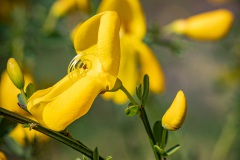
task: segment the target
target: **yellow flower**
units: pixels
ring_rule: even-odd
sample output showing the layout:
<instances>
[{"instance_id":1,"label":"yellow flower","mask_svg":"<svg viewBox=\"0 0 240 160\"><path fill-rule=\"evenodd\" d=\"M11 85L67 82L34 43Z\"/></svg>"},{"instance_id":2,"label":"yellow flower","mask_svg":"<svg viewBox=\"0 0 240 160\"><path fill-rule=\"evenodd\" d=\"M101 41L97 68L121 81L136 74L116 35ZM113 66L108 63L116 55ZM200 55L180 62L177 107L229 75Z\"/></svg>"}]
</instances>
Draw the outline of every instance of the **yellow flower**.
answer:
<instances>
[{"instance_id":1,"label":"yellow flower","mask_svg":"<svg viewBox=\"0 0 240 160\"><path fill-rule=\"evenodd\" d=\"M89 13L90 11L90 5L89 0L56 0L51 7L47 18L43 28L47 32L51 32L55 27L58 19L66 14L71 12L75 10L80 10L86 13Z\"/></svg>"},{"instance_id":2,"label":"yellow flower","mask_svg":"<svg viewBox=\"0 0 240 160\"><path fill-rule=\"evenodd\" d=\"M192 16L186 19L182 19L174 21L173 23L168 26L171 30L177 34L180 34L188 36L190 38L197 40L210 41L214 40L218 40L224 37L228 32L229 31L233 21L234 17L231 11L224 9L220 9L212 11L211 11Z\"/></svg>"},{"instance_id":3,"label":"yellow flower","mask_svg":"<svg viewBox=\"0 0 240 160\"><path fill-rule=\"evenodd\" d=\"M7 159L4 153L0 151L0 160L7 160Z\"/></svg>"},{"instance_id":4,"label":"yellow flower","mask_svg":"<svg viewBox=\"0 0 240 160\"><path fill-rule=\"evenodd\" d=\"M119 35L120 21L116 12L109 11L98 14L94 16L82 24L75 37L74 44L75 49L78 55L73 59L69 66L69 74L53 86L47 89L38 91L33 94L28 101L27 107L30 112L42 125L54 130L59 131L65 129L68 125L88 112L94 100L99 93L107 91L113 88L116 81L119 68L120 58L120 44Z\"/></svg>"},{"instance_id":5,"label":"yellow flower","mask_svg":"<svg viewBox=\"0 0 240 160\"><path fill-rule=\"evenodd\" d=\"M165 113L162 118L162 125L165 129L172 130L176 130L180 128L184 122L186 115L187 109L187 105L186 98L183 92L183 91L179 90L174 100L169 108Z\"/></svg>"},{"instance_id":6,"label":"yellow flower","mask_svg":"<svg viewBox=\"0 0 240 160\"><path fill-rule=\"evenodd\" d=\"M19 114L24 116L25 115L29 114L18 106L18 101L17 96L20 92L19 90L13 83L9 77L7 71L4 71L1 76L0 87L0 103L1 107L2 107L8 110ZM33 83L33 79L31 75L30 74L26 72L25 74L24 72L24 77L26 84Z\"/></svg>"},{"instance_id":7,"label":"yellow flower","mask_svg":"<svg viewBox=\"0 0 240 160\"><path fill-rule=\"evenodd\" d=\"M43 134L40 132L36 131L32 129L33 130L29 130L29 128L23 128L21 124L19 124L10 132L9 136L15 140L16 142L22 146L25 146L26 144L26 140L31 143L32 141L33 143L34 139L36 139L40 142L43 142L48 140L50 138L44 134ZM30 117L26 117L31 119L35 120L34 119Z\"/></svg>"},{"instance_id":8,"label":"yellow flower","mask_svg":"<svg viewBox=\"0 0 240 160\"><path fill-rule=\"evenodd\" d=\"M134 94L136 86L141 82L144 75L148 74L150 78L150 90L156 93L162 92L164 88L164 80L162 71L160 65L151 50L142 40L146 33L146 24L144 14L141 7L139 0L103 0L100 4L98 12L101 12L109 10L117 11L121 19L121 29L120 33L121 47L121 58L119 74L119 78L122 82L126 89L132 94ZM113 99L115 103L121 104L126 103L128 99L124 93L120 91L116 91L118 92L106 93L102 96L106 99Z\"/></svg>"}]
</instances>

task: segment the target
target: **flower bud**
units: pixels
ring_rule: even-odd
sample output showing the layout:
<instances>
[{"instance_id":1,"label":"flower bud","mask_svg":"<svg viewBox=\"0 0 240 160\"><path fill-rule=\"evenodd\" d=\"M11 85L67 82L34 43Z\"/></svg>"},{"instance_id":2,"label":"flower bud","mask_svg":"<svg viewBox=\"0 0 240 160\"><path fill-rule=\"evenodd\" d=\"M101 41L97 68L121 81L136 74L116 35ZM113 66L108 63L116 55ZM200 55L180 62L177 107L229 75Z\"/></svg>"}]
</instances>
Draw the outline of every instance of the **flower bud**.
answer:
<instances>
[{"instance_id":1,"label":"flower bud","mask_svg":"<svg viewBox=\"0 0 240 160\"><path fill-rule=\"evenodd\" d=\"M23 75L20 67L16 60L14 58L10 58L7 63L7 71L9 76L11 80L18 89L23 89L24 87L24 77Z\"/></svg>"},{"instance_id":2,"label":"flower bud","mask_svg":"<svg viewBox=\"0 0 240 160\"><path fill-rule=\"evenodd\" d=\"M187 105L186 98L183 92L183 91L179 90L177 94L171 105L168 110L167 110L162 118L162 125L165 129L174 131L180 128L184 122L186 115L187 109Z\"/></svg>"},{"instance_id":3,"label":"flower bud","mask_svg":"<svg viewBox=\"0 0 240 160\"><path fill-rule=\"evenodd\" d=\"M224 37L228 32L229 31L233 21L234 17L233 13L231 11L224 9L220 9L212 11L211 11L195 15L190 17L186 19L182 19L174 21L173 23L169 25L169 27L170 31L174 32L177 34L181 34L186 36L192 39L206 41L218 40Z\"/></svg>"}]
</instances>

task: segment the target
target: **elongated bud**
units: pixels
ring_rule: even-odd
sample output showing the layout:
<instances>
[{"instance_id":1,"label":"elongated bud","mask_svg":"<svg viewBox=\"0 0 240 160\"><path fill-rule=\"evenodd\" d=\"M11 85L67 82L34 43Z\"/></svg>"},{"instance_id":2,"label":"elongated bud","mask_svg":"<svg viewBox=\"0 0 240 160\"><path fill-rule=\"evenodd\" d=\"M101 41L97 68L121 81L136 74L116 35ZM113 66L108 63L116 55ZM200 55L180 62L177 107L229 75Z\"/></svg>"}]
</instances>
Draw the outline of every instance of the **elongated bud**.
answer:
<instances>
[{"instance_id":1,"label":"elongated bud","mask_svg":"<svg viewBox=\"0 0 240 160\"><path fill-rule=\"evenodd\" d=\"M10 58L7 63L7 71L9 76L11 80L17 88L21 90L22 89L24 88L24 78L20 67L16 60L14 58Z\"/></svg>"},{"instance_id":2,"label":"elongated bud","mask_svg":"<svg viewBox=\"0 0 240 160\"><path fill-rule=\"evenodd\" d=\"M192 39L203 41L209 41L218 40L224 37L229 31L232 25L234 19L234 15L233 14L230 10L222 9L206 12L200 14L194 15L186 19L182 19L174 21L173 23L169 25L169 30L174 32L177 34L181 34L186 36Z\"/></svg>"},{"instance_id":3,"label":"elongated bud","mask_svg":"<svg viewBox=\"0 0 240 160\"><path fill-rule=\"evenodd\" d=\"M171 105L162 118L162 125L165 129L174 131L180 128L184 122L186 115L187 109L187 105L186 98L182 90L179 90L177 94Z\"/></svg>"}]
</instances>

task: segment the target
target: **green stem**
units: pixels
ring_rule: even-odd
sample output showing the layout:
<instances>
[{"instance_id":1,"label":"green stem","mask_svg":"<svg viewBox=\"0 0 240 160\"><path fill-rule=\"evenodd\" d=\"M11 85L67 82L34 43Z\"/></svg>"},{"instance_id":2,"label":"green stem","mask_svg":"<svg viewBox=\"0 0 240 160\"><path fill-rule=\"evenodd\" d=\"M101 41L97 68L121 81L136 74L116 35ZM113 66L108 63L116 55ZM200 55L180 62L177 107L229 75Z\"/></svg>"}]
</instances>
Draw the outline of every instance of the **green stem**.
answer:
<instances>
[{"instance_id":1,"label":"green stem","mask_svg":"<svg viewBox=\"0 0 240 160\"><path fill-rule=\"evenodd\" d=\"M14 121L18 123L25 124L34 124L34 126L32 129L36 130L42 133L59 141L80 152L90 158L93 159L93 151L91 150L80 142L74 139L68 137L60 133L46 128L42 126L38 123L34 121L9 111L5 109L0 107L0 115L1 115L10 120ZM104 158L100 156L99 155L99 160L104 160Z\"/></svg>"},{"instance_id":2,"label":"green stem","mask_svg":"<svg viewBox=\"0 0 240 160\"><path fill-rule=\"evenodd\" d=\"M154 145L156 145L156 142L153 135L148 119L148 118L145 111L144 107L141 104L140 109L140 117L144 125L146 131L148 135L151 146L153 151L156 158L156 160L160 160L161 159L161 155L155 150ZM126 88L122 85L120 89L124 92L129 99L134 105L138 105L136 101L135 101L131 95L126 89Z\"/></svg>"},{"instance_id":3,"label":"green stem","mask_svg":"<svg viewBox=\"0 0 240 160\"><path fill-rule=\"evenodd\" d=\"M160 160L161 159L161 155L158 153L154 147L155 144L156 146L156 142L153 135L150 125L147 115L145 111L144 106L140 106L140 117L144 125L146 131L148 135L151 146L155 156L156 160Z\"/></svg>"},{"instance_id":4,"label":"green stem","mask_svg":"<svg viewBox=\"0 0 240 160\"><path fill-rule=\"evenodd\" d=\"M123 91L132 103L132 104L137 105L137 103L133 98L131 95L123 85L122 85L120 89Z\"/></svg>"}]
</instances>

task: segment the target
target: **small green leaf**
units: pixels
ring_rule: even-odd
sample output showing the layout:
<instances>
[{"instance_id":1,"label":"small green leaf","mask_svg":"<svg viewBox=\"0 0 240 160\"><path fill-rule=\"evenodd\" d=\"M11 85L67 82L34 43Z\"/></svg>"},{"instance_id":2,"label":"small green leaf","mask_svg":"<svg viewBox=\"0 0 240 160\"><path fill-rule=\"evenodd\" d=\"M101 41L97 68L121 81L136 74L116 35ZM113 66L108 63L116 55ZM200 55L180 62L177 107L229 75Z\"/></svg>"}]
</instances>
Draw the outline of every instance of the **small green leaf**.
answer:
<instances>
[{"instance_id":1,"label":"small green leaf","mask_svg":"<svg viewBox=\"0 0 240 160\"><path fill-rule=\"evenodd\" d=\"M174 153L182 147L178 144L168 150L166 152L168 156Z\"/></svg>"},{"instance_id":2,"label":"small green leaf","mask_svg":"<svg viewBox=\"0 0 240 160\"><path fill-rule=\"evenodd\" d=\"M141 101L142 99L142 84L140 84L136 89L136 94L139 100Z\"/></svg>"},{"instance_id":3,"label":"small green leaf","mask_svg":"<svg viewBox=\"0 0 240 160\"><path fill-rule=\"evenodd\" d=\"M21 108L25 110L27 110L26 105L26 101L23 95L22 94L21 92L20 95L19 93L17 97L18 99L18 103Z\"/></svg>"},{"instance_id":4,"label":"small green leaf","mask_svg":"<svg viewBox=\"0 0 240 160\"><path fill-rule=\"evenodd\" d=\"M137 105L131 105L133 106L128 106L130 107L126 108L125 113L127 116L134 116L139 113L139 106Z\"/></svg>"},{"instance_id":5,"label":"small green leaf","mask_svg":"<svg viewBox=\"0 0 240 160\"><path fill-rule=\"evenodd\" d=\"M31 83L30 82L26 88L26 94L29 99L35 91L35 86Z\"/></svg>"},{"instance_id":6,"label":"small green leaf","mask_svg":"<svg viewBox=\"0 0 240 160\"><path fill-rule=\"evenodd\" d=\"M143 91L142 100L142 104L145 106L146 103L148 98L149 92L149 77L146 73L143 80Z\"/></svg>"},{"instance_id":7,"label":"small green leaf","mask_svg":"<svg viewBox=\"0 0 240 160\"><path fill-rule=\"evenodd\" d=\"M93 160L99 160L99 155L98 148L96 147L93 153Z\"/></svg>"},{"instance_id":8,"label":"small green leaf","mask_svg":"<svg viewBox=\"0 0 240 160\"><path fill-rule=\"evenodd\" d=\"M112 158L113 157L109 156L104 160L111 160Z\"/></svg>"}]
</instances>

